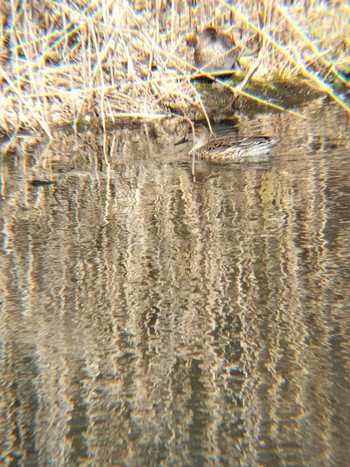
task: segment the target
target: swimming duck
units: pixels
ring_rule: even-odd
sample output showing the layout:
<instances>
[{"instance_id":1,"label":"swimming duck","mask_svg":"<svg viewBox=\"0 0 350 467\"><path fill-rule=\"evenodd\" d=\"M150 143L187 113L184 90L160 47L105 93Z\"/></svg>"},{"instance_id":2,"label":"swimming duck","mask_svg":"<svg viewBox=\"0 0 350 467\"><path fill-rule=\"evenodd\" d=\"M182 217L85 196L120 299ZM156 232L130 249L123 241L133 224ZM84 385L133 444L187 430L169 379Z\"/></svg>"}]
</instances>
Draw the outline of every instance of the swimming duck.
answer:
<instances>
[{"instance_id":1,"label":"swimming duck","mask_svg":"<svg viewBox=\"0 0 350 467\"><path fill-rule=\"evenodd\" d=\"M194 144L189 154L194 155L200 159L216 161L231 161L235 162L250 161L265 161L269 159L271 150L279 140L266 136L259 136L239 137L235 138L229 137L225 137L211 140L208 128L204 125L196 125L194 133ZM181 142L189 141L185 137Z\"/></svg>"},{"instance_id":2,"label":"swimming duck","mask_svg":"<svg viewBox=\"0 0 350 467\"><path fill-rule=\"evenodd\" d=\"M194 54L194 61L196 66L203 69L203 71L209 72L232 69L237 61L238 55L238 51L236 47L233 38L230 34L221 32L214 27L206 27L199 37Z\"/></svg>"}]
</instances>

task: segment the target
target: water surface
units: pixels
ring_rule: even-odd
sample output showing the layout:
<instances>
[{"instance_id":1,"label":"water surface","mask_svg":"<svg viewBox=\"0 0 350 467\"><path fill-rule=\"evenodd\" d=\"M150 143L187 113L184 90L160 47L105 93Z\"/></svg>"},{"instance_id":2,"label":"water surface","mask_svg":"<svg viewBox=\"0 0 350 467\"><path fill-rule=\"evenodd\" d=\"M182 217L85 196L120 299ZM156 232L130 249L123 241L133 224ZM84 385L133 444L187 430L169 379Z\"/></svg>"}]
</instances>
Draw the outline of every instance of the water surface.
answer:
<instances>
[{"instance_id":1,"label":"water surface","mask_svg":"<svg viewBox=\"0 0 350 467\"><path fill-rule=\"evenodd\" d=\"M3 145L2 298L0 341L1 402L0 461L12 465L119 465L123 466L236 465L348 465L350 431L349 427L350 191L348 118L334 106L326 106L319 102L298 111L308 119L286 114L262 115L253 120L242 117L239 127L230 131L242 134L268 134L281 137L269 163L240 165L197 162L193 169L187 146L173 146L182 129L148 125L120 128L108 135L63 136L51 144L21 138L15 150ZM55 183L38 187L32 180L51 180ZM228 123L215 128L224 135L228 130Z\"/></svg>"}]
</instances>

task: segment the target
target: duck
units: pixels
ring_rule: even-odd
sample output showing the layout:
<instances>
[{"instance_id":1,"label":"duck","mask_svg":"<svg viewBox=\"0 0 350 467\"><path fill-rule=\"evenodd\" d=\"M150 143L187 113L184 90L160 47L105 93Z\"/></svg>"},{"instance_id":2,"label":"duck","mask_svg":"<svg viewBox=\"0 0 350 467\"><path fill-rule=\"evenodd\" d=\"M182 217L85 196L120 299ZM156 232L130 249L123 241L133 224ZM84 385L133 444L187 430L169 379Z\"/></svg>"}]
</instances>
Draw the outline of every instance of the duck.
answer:
<instances>
[{"instance_id":1,"label":"duck","mask_svg":"<svg viewBox=\"0 0 350 467\"><path fill-rule=\"evenodd\" d=\"M235 162L252 161L256 162L269 160L272 148L276 145L279 140L269 136L225 137L215 139L211 139L211 134L208 128L204 125L195 125L193 138L194 144L189 153L199 159L214 161L230 161ZM175 144L189 141L187 136L182 140Z\"/></svg>"},{"instance_id":2,"label":"duck","mask_svg":"<svg viewBox=\"0 0 350 467\"><path fill-rule=\"evenodd\" d=\"M238 49L232 36L228 33L222 32L214 27L208 27L203 30L198 39L194 53L194 62L197 68L201 68L205 72L211 73L216 71L233 69L237 62L238 65Z\"/></svg>"}]
</instances>

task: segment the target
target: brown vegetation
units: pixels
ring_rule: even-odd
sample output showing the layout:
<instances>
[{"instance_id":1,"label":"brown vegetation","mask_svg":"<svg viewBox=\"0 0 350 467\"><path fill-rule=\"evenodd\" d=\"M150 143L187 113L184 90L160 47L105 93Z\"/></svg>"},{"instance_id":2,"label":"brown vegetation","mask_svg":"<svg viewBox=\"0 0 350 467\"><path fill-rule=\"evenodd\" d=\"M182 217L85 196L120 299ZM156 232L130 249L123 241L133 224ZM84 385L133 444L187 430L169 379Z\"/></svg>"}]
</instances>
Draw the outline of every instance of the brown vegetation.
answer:
<instances>
[{"instance_id":1,"label":"brown vegetation","mask_svg":"<svg viewBox=\"0 0 350 467\"><path fill-rule=\"evenodd\" d=\"M306 78L313 87L326 93L348 110L347 106L338 96L332 83L339 81L348 86L347 75L350 29L350 9L342 2L306 1L292 2L263 1L251 2L241 0L232 5L220 0L199 3L177 0L170 2L158 0L136 0L132 3L121 0L97 0L93 2L64 0L40 2L36 1L17 4L4 2L1 7L0 40L0 79L1 93L0 132L7 134L20 130L41 130L50 135L53 128L62 125L94 124L104 129L120 118L161 118L175 113L191 116L194 109L206 110L201 96L191 79L198 71L193 65L193 50L186 39L191 32L197 33L210 24L235 35L243 55L251 57L242 60L244 72L257 69L259 77L274 79Z\"/></svg>"}]
</instances>

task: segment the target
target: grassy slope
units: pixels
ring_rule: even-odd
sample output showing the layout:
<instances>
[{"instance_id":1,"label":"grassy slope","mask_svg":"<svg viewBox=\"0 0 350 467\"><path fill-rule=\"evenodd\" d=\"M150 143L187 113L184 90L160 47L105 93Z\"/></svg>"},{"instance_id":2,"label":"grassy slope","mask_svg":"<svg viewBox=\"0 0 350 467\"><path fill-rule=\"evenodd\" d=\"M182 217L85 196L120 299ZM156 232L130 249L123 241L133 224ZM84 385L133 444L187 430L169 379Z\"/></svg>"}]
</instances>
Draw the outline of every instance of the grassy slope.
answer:
<instances>
[{"instance_id":1,"label":"grassy slope","mask_svg":"<svg viewBox=\"0 0 350 467\"><path fill-rule=\"evenodd\" d=\"M213 24L234 34L244 54L251 52L250 58L242 61L248 71L257 68L255 76L265 80L285 80L306 79L316 90L325 92L345 108L349 109L336 92L336 83L346 89L349 85L346 76L339 71L349 69L350 8L343 2L310 1L280 2L269 0L254 3L242 0L235 2L235 8L219 0L212 0L193 8L179 0L169 3L162 1L136 0L132 3L121 0L97 0L93 2L59 0L23 2L21 9L15 9L15 3L3 2L1 8L1 22L0 83L2 90L0 104L0 132L10 134L19 129L41 130L49 134L54 126L91 124L103 128L121 118L160 118L177 112L192 117L195 111L205 112L205 104L197 88L190 79L196 72L193 66L193 50L188 45L188 33Z\"/></svg>"}]
</instances>

